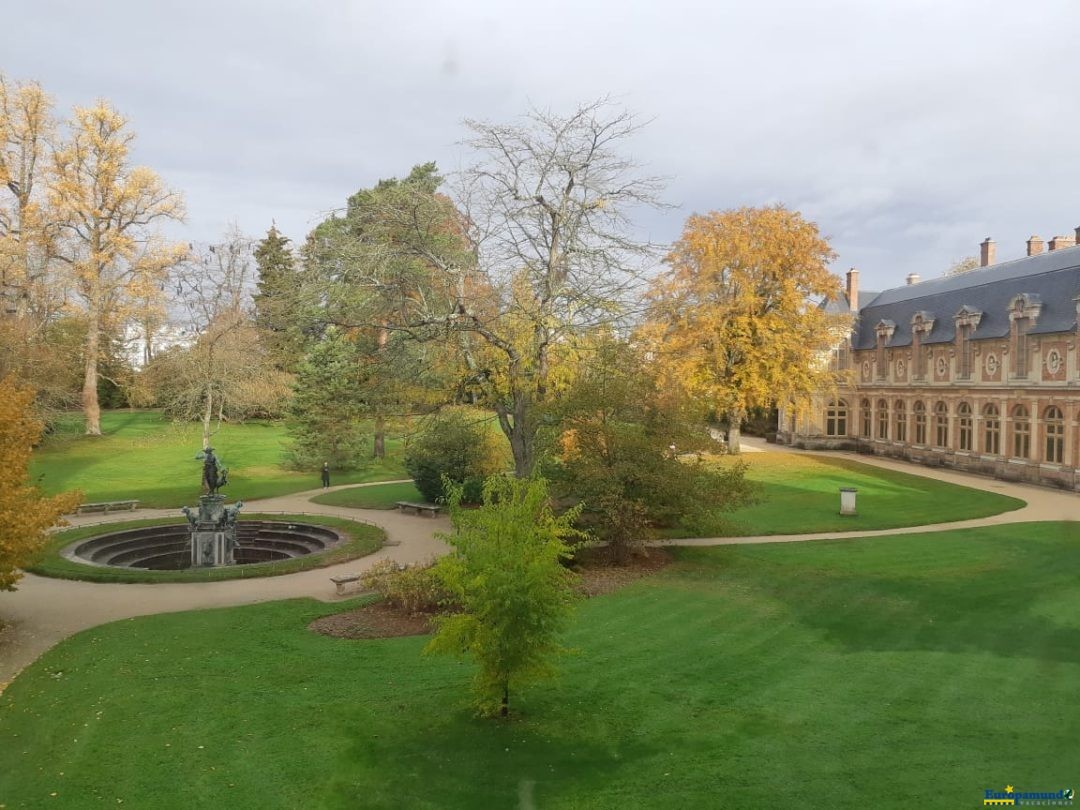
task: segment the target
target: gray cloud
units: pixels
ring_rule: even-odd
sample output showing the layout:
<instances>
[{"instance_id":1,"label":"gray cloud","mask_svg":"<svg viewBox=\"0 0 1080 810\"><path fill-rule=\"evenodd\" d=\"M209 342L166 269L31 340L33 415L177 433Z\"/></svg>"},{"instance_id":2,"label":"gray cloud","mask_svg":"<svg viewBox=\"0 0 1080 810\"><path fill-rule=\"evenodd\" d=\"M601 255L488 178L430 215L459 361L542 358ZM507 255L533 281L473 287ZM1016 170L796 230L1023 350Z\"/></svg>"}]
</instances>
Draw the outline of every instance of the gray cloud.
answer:
<instances>
[{"instance_id":1,"label":"gray cloud","mask_svg":"<svg viewBox=\"0 0 1080 810\"><path fill-rule=\"evenodd\" d=\"M989 234L999 242L999 259L1016 258L1032 231L1048 237L1080 225L1080 161L1076 157L1079 7L1071 0L1036 0L1022 5L995 0L849 0L729 2L405 2L109 2L92 4L48 0L8 10L0 70L15 78L38 79L56 96L61 111L104 95L128 115L139 135L136 155L186 194L189 212L185 238L213 239L231 219L253 234L263 233L273 217L294 240L355 190L432 158L448 171L467 159L459 146L461 118L510 119L532 104L559 109L608 93L652 121L632 146L635 157L671 180L668 197L681 208L644 217L641 227L657 240L673 240L689 212L782 201L818 221L839 254L837 270L858 265L866 287L891 287L911 271L934 277Z\"/></svg>"}]
</instances>

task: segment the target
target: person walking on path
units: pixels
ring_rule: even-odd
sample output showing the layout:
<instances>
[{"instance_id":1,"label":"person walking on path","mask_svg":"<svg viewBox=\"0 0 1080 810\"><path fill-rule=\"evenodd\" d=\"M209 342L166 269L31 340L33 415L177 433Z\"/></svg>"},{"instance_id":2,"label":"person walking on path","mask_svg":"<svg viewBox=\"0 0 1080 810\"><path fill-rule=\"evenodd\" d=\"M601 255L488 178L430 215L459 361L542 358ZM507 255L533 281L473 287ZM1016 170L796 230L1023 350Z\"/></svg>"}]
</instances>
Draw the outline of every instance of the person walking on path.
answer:
<instances>
[{"instance_id":1,"label":"person walking on path","mask_svg":"<svg viewBox=\"0 0 1080 810\"><path fill-rule=\"evenodd\" d=\"M321 472L322 487L325 489L330 486L330 472L328 462L324 462Z\"/></svg>"}]
</instances>

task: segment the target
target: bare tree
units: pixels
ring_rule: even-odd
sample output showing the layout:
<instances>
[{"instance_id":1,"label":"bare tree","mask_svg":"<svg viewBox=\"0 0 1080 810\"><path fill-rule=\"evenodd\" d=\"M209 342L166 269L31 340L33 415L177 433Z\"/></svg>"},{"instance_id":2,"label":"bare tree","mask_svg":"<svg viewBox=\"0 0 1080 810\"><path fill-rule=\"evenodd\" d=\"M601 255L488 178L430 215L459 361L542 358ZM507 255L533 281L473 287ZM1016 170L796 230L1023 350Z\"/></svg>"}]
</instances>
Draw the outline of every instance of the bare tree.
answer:
<instances>
[{"instance_id":1,"label":"bare tree","mask_svg":"<svg viewBox=\"0 0 1080 810\"><path fill-rule=\"evenodd\" d=\"M172 271L170 295L187 328L198 335L193 346L172 348L158 355L146 369L143 397L161 405L168 414L180 419L199 419L203 425L202 438L204 449L226 418L241 419L254 413L278 413L289 392L290 375L276 370L253 322L250 303L255 281L253 242L234 225L230 226L220 243L191 247L187 259Z\"/></svg>"},{"instance_id":2,"label":"bare tree","mask_svg":"<svg viewBox=\"0 0 1080 810\"><path fill-rule=\"evenodd\" d=\"M544 407L552 392L554 364L571 350L577 336L626 317L637 299L656 246L638 237L629 216L639 207L660 207L661 179L640 175L638 166L620 151L639 127L632 115L601 100L578 107L569 117L534 109L520 125L467 121L478 162L457 177L454 201L434 191L440 178L418 166L407 181L386 181L365 197L363 239L338 240L334 259L345 295L329 294L329 301L347 298L355 304L330 313L337 322L403 332L417 340L443 340L456 344L470 383L493 409L511 446L517 475L528 476L536 464L535 441Z\"/></svg>"},{"instance_id":3,"label":"bare tree","mask_svg":"<svg viewBox=\"0 0 1080 810\"><path fill-rule=\"evenodd\" d=\"M979 260L973 256L969 256L957 260L945 271L944 276L954 276L963 274L980 268Z\"/></svg>"},{"instance_id":4,"label":"bare tree","mask_svg":"<svg viewBox=\"0 0 1080 810\"><path fill-rule=\"evenodd\" d=\"M188 324L193 330L200 330L225 313L250 310L256 281L256 271L253 253L254 241L242 232L237 224L232 223L227 228L220 242L206 245L192 245L186 261L175 269L171 276L172 293Z\"/></svg>"},{"instance_id":5,"label":"bare tree","mask_svg":"<svg viewBox=\"0 0 1080 810\"><path fill-rule=\"evenodd\" d=\"M644 283L644 270L657 247L637 237L629 214L643 207L660 207L661 178L638 175L639 167L619 151L639 127L632 114L601 100L581 106L567 117L534 109L523 126L468 121L473 137L468 143L480 153L480 161L460 176L459 198L477 255L478 270L499 309L485 315L460 290L456 323L466 334L461 343L465 360L484 388L511 445L517 476L529 476L536 462L534 443L540 410L550 394L552 363L558 347L586 331L624 319ZM477 338L500 357L503 373L490 373L475 350Z\"/></svg>"}]
</instances>

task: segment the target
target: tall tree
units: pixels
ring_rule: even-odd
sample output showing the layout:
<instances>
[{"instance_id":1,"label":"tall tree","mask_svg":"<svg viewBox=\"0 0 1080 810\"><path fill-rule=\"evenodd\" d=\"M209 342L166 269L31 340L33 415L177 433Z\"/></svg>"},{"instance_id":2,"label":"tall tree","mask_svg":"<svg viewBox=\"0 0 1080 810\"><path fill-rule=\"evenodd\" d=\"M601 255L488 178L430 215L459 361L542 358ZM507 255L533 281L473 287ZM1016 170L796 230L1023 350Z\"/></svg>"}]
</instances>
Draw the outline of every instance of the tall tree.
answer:
<instances>
[{"instance_id":1,"label":"tall tree","mask_svg":"<svg viewBox=\"0 0 1080 810\"><path fill-rule=\"evenodd\" d=\"M123 117L106 102L101 101L91 108L76 108L68 140L53 153L51 201L61 216L63 247L58 256L69 268L71 282L84 310L87 330L84 351L83 408L87 435L100 435L100 407L98 397L98 373L104 330L118 327L129 313L133 302L153 298L168 268L183 258L187 247L163 241L153 229L160 220L183 218L183 204L179 195L165 187L158 175L146 167L130 166L129 151L134 136Z\"/></svg>"},{"instance_id":2,"label":"tall tree","mask_svg":"<svg viewBox=\"0 0 1080 810\"><path fill-rule=\"evenodd\" d=\"M540 414L552 393L553 365L581 333L625 318L643 281L643 266L653 247L635 237L629 218L630 209L658 205L659 181L639 175L633 162L621 154L622 146L638 129L631 115L600 102L583 105L567 117L534 110L521 126L467 121L478 162L460 176L454 203L431 189L438 177L428 174L429 183L405 182L388 187L376 206L379 226L353 245L347 259L353 284L389 299L394 316L385 326L420 340L449 342L460 354L472 386L495 412L512 449L517 476L529 477L537 461Z\"/></svg>"},{"instance_id":3,"label":"tall tree","mask_svg":"<svg viewBox=\"0 0 1080 810\"><path fill-rule=\"evenodd\" d=\"M0 590L14 590L15 583L22 577L18 567L26 564L44 544L47 530L56 524L61 515L74 509L82 497L78 491L46 498L30 483L28 467L32 449L40 438L44 426L30 414L34 396L33 390L17 384L13 377L0 378L0 458L4 459L0 467Z\"/></svg>"},{"instance_id":4,"label":"tall tree","mask_svg":"<svg viewBox=\"0 0 1080 810\"><path fill-rule=\"evenodd\" d=\"M729 451L738 453L740 425L751 407L802 400L834 383L824 358L836 335L837 320L818 305L821 300L839 294L839 281L827 269L834 254L814 223L781 206L746 208L691 216L666 260L671 272L658 278L653 285L650 321L645 333L651 339L655 358L667 374L667 386L682 386L701 402L715 408L729 423Z\"/></svg>"},{"instance_id":5,"label":"tall tree","mask_svg":"<svg viewBox=\"0 0 1080 810\"><path fill-rule=\"evenodd\" d=\"M383 179L370 189L361 189L350 197L343 212L336 212L313 231L304 249L309 289L311 277L320 279L330 288L325 298L331 321L351 324L359 361L364 367L366 396L374 422L373 455L378 458L385 456L385 418L393 412L414 405L418 381L423 379L430 388L448 389L446 355L435 345L399 340L405 333L395 330L404 325L408 331L408 310L422 300L421 308L448 309L451 298L441 288L433 258L468 263L470 246L465 238L461 215L447 197L437 192L442 180L434 163L417 164L405 179Z\"/></svg>"},{"instance_id":6,"label":"tall tree","mask_svg":"<svg viewBox=\"0 0 1080 810\"><path fill-rule=\"evenodd\" d=\"M481 715L509 715L511 691L532 680L551 675L553 658L563 650L558 639L569 623L574 603L573 574L561 563L571 554L568 542L582 535L572 528L576 509L557 517L552 513L546 482L538 478L522 480L493 476L485 483L482 506L468 510L461 508L461 487L453 488L449 500L454 533L445 537L453 551L437 563L436 573L461 611L436 619L437 631L427 647L427 651L472 656L478 665L473 688Z\"/></svg>"},{"instance_id":7,"label":"tall tree","mask_svg":"<svg viewBox=\"0 0 1080 810\"><path fill-rule=\"evenodd\" d=\"M360 384L356 348L348 336L338 330L330 330L309 352L297 374L291 411L290 433L293 437L292 461L299 469L314 469L327 461L333 469L352 469L363 465L366 459L361 446L368 440L360 421L366 414L363 388Z\"/></svg>"},{"instance_id":8,"label":"tall tree","mask_svg":"<svg viewBox=\"0 0 1080 810\"><path fill-rule=\"evenodd\" d=\"M318 334L321 316L316 314L319 305L325 302L311 283L290 245L290 240L272 225L266 236L255 245L254 253L258 274L257 289L254 299L257 325L266 333L266 341L282 368L289 371L295 371L303 357L306 343Z\"/></svg>"},{"instance_id":9,"label":"tall tree","mask_svg":"<svg viewBox=\"0 0 1080 810\"><path fill-rule=\"evenodd\" d=\"M35 315L37 324L43 325L47 315L59 297L48 276L57 232L55 213L49 207L45 192L47 163L56 131L51 100L37 83L13 84L0 75L0 300L3 304L3 314Z\"/></svg>"},{"instance_id":10,"label":"tall tree","mask_svg":"<svg viewBox=\"0 0 1080 810\"><path fill-rule=\"evenodd\" d=\"M78 355L67 339L79 325L60 316L65 290L56 275L52 261L57 233L56 213L50 207L47 194L49 154L57 133L50 99L37 83L12 83L0 74L0 377L10 374L37 390L36 410L44 414L72 405L72 366Z\"/></svg>"}]
</instances>

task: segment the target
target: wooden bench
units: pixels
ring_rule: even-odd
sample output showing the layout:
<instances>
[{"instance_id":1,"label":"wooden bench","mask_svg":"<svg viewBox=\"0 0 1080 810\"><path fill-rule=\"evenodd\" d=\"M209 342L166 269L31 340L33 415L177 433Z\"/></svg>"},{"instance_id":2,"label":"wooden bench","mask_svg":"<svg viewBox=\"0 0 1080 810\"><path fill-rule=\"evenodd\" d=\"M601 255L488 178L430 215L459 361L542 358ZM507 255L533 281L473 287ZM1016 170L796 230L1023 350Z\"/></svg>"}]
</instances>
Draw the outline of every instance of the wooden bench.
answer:
<instances>
[{"instance_id":1,"label":"wooden bench","mask_svg":"<svg viewBox=\"0 0 1080 810\"><path fill-rule=\"evenodd\" d=\"M361 574L354 574L352 575L344 575L331 577L331 581L335 584L337 595L345 595L345 585L359 581L361 578Z\"/></svg>"},{"instance_id":2,"label":"wooden bench","mask_svg":"<svg viewBox=\"0 0 1080 810\"><path fill-rule=\"evenodd\" d=\"M433 519L442 508L441 505L410 502L404 501L398 501L396 504L398 510L404 512L411 509L418 515L424 512L428 512Z\"/></svg>"},{"instance_id":3,"label":"wooden bench","mask_svg":"<svg viewBox=\"0 0 1080 810\"><path fill-rule=\"evenodd\" d=\"M107 515L111 509L112 511L121 510L134 511L140 502L139 500L122 500L117 501L90 503L84 503L78 506L76 510L76 514L82 514L86 512L102 512Z\"/></svg>"}]
</instances>

